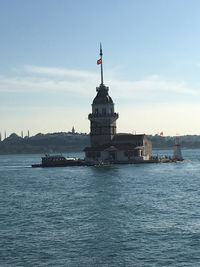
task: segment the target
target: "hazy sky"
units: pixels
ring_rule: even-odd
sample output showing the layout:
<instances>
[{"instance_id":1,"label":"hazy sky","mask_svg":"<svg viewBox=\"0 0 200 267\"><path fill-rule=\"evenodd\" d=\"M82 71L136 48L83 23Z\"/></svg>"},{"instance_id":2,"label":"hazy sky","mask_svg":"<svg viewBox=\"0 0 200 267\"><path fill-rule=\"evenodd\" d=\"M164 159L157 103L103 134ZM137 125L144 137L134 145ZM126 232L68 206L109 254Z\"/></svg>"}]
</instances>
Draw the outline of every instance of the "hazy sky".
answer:
<instances>
[{"instance_id":1,"label":"hazy sky","mask_svg":"<svg viewBox=\"0 0 200 267\"><path fill-rule=\"evenodd\" d=\"M115 110L120 113L117 125L117 132L132 132L154 134L164 131L164 135L200 134L200 0L192 0L88 0L0 0L0 133L6 130L8 134L15 132L19 134L23 130L25 135L30 129L30 134L65 131L70 131L73 125L78 132L89 132L89 122L87 117L91 110L91 103L96 94L96 87L100 82L100 67L95 63L99 56L99 44L101 40L103 46L104 74L104 82L110 89L110 94L115 103Z\"/></svg>"}]
</instances>

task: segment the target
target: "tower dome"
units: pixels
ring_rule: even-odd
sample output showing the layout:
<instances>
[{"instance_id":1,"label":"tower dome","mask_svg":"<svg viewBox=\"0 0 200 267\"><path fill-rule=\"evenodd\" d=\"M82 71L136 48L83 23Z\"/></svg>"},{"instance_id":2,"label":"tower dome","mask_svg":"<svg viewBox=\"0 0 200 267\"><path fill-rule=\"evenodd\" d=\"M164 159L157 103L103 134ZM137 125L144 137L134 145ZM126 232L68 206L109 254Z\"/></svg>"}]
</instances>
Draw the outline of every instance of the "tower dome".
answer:
<instances>
[{"instance_id":1,"label":"tower dome","mask_svg":"<svg viewBox=\"0 0 200 267\"><path fill-rule=\"evenodd\" d=\"M113 104L113 101L111 97L109 96L108 91L108 87L104 86L106 85L101 84L96 90L97 90L97 94L93 101L93 104L101 105L102 104Z\"/></svg>"}]
</instances>

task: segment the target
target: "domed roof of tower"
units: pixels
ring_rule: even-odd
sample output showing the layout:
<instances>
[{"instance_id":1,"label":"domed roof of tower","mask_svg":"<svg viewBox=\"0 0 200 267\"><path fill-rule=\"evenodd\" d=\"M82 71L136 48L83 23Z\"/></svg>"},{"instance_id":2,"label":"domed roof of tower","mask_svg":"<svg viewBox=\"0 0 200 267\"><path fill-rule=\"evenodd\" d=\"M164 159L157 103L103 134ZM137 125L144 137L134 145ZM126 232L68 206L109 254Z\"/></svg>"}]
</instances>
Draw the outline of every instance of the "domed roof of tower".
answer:
<instances>
[{"instance_id":1,"label":"domed roof of tower","mask_svg":"<svg viewBox=\"0 0 200 267\"><path fill-rule=\"evenodd\" d=\"M96 96L93 101L93 104L113 104L113 101L111 97L109 96L108 91L108 87L104 86L106 85L101 84L100 87L97 88L97 92L98 92Z\"/></svg>"}]
</instances>

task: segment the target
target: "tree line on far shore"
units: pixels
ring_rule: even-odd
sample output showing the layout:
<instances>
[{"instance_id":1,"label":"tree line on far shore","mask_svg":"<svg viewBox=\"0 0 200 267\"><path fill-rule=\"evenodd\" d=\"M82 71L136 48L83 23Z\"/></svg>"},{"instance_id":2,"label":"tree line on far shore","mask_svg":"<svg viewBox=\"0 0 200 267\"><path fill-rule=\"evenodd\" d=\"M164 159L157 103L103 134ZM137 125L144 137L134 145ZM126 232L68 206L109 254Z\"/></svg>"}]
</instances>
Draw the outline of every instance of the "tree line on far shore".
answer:
<instances>
[{"instance_id":1,"label":"tree line on far shore","mask_svg":"<svg viewBox=\"0 0 200 267\"><path fill-rule=\"evenodd\" d=\"M45 153L55 153L74 152L78 152L83 151L84 148L90 145L90 141L89 134L77 133L66 133L62 132L60 133L38 134L34 136L28 137L23 138L14 133L7 138L0 142L0 154L22 154ZM155 135L148 135L148 138L152 141L152 145L153 149L172 149L175 143L175 137ZM179 142L183 150L184 149L191 149L200 148L200 135L186 135L179 137Z\"/></svg>"}]
</instances>

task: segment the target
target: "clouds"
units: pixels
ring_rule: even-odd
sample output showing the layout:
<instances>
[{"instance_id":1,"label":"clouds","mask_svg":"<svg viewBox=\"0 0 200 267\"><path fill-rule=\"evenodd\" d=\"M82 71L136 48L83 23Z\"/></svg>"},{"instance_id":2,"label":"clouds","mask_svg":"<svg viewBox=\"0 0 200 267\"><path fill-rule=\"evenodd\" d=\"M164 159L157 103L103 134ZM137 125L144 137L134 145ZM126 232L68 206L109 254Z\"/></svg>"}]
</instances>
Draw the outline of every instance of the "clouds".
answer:
<instances>
[{"instance_id":1,"label":"clouds","mask_svg":"<svg viewBox=\"0 0 200 267\"><path fill-rule=\"evenodd\" d=\"M60 90L73 93L78 93L84 96L94 96L94 90L100 81L100 76L99 72L91 72L64 68L48 67L29 65L25 65L22 69L17 69L8 76L0 76L0 92L30 92L51 91L51 90L60 92ZM166 96L170 94L194 96L199 95L199 91L197 89L191 88L183 81L174 81L158 75L152 75L140 80L125 81L120 79L118 74L111 72L112 74L109 78L109 70L105 83L111 88L113 96L117 98L129 99L140 99L148 96L149 100L156 94Z\"/></svg>"},{"instance_id":2,"label":"clouds","mask_svg":"<svg viewBox=\"0 0 200 267\"><path fill-rule=\"evenodd\" d=\"M44 67L29 65L25 65L24 70L27 72L29 72L42 75L46 75L56 77L56 76L61 77L71 77L81 79L98 79L98 74L96 73L89 72L63 68L48 67Z\"/></svg>"},{"instance_id":3,"label":"clouds","mask_svg":"<svg viewBox=\"0 0 200 267\"><path fill-rule=\"evenodd\" d=\"M33 132L48 132L69 130L73 124L80 130L78 131L89 132L89 123L87 116L90 111L90 104L96 93L95 89L100 80L99 72L90 72L72 69L43 67L30 65L27 65L22 68L13 70L9 76L0 76L0 91L2 96L0 100L2 118L1 122L5 129L12 129L11 132L18 128L24 129L28 127ZM199 91L193 87L192 88L183 81L178 81L156 75L152 75L140 80L122 80L116 71L111 70L106 73L106 83L110 88L110 94L117 104L115 107L116 111L120 113L120 118L118 122L118 132L129 132L136 131L142 133L150 133L154 134L162 130L167 134L173 135L177 132L182 133L199 133L200 131L198 120L196 114L200 113L199 102ZM2 97L11 92L10 98ZM14 105L15 101L19 105ZM130 116L133 118L130 122ZM13 100L13 95L16 99Z\"/></svg>"},{"instance_id":4,"label":"clouds","mask_svg":"<svg viewBox=\"0 0 200 267\"><path fill-rule=\"evenodd\" d=\"M197 95L199 94L197 90L188 87L185 82L181 81L173 81L165 78L158 75L151 75L153 76L149 76L142 80L134 81L119 81L115 80L111 81L111 83L119 95L123 95L125 90L126 92L126 96L130 97L134 97L145 96L151 97L152 94L163 94L163 96L167 94L172 94L172 93L176 94L185 95Z\"/></svg>"}]
</instances>

